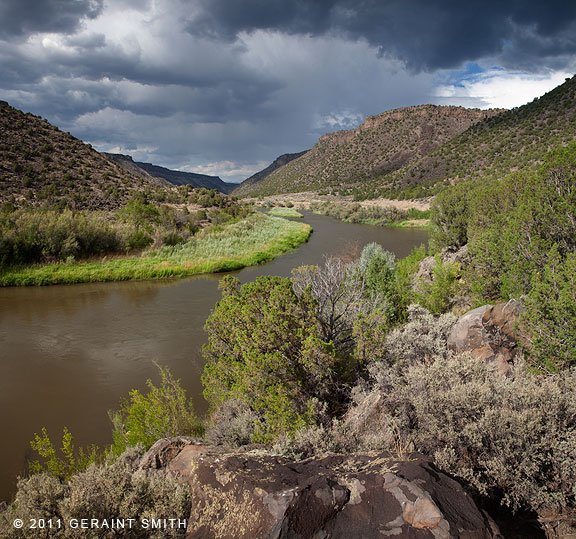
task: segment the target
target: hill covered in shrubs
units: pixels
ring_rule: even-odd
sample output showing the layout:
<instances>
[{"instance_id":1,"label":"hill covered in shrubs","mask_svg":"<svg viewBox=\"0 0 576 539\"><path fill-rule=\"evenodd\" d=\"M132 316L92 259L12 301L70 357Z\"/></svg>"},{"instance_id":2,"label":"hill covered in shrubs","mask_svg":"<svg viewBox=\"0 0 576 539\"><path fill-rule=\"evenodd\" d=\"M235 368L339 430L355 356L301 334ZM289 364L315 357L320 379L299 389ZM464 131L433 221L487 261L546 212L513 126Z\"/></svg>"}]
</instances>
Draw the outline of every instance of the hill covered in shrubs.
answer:
<instances>
[{"instance_id":1,"label":"hill covered in shrubs","mask_svg":"<svg viewBox=\"0 0 576 539\"><path fill-rule=\"evenodd\" d=\"M233 191L239 196L254 196L319 189L330 187L336 189L361 184L377 176L390 173L439 147L444 143L477 122L496 115L498 111L485 111L448 106L424 105L393 110L374 116L369 116L363 124L354 130L342 131L323 135L315 146L303 155L285 164L256 182L251 177Z\"/></svg>"},{"instance_id":2,"label":"hill covered in shrubs","mask_svg":"<svg viewBox=\"0 0 576 539\"><path fill-rule=\"evenodd\" d=\"M440 107L428 105L398 109L367 118L366 122L355 130L325 134L308 153L279 168L258 183L246 182L234 191L240 196L256 196L312 190L327 191L344 195L354 195L356 200L381 197L390 198L419 198L434 195L445 185L467 179L478 179L489 176L497 177L518 170L538 168L549 150L573 141L576 137L576 75L553 90L525 105L509 110L482 111L457 107Z\"/></svg>"},{"instance_id":3,"label":"hill covered in shrubs","mask_svg":"<svg viewBox=\"0 0 576 539\"><path fill-rule=\"evenodd\" d=\"M74 209L103 210L117 209L138 193L147 191L148 195L160 200L167 198L171 191L170 183L157 178L144 178L130 173L75 137L62 131L45 120L30 113L24 113L5 102L0 102L0 202L10 201L16 205L26 204L65 207Z\"/></svg>"}]
</instances>

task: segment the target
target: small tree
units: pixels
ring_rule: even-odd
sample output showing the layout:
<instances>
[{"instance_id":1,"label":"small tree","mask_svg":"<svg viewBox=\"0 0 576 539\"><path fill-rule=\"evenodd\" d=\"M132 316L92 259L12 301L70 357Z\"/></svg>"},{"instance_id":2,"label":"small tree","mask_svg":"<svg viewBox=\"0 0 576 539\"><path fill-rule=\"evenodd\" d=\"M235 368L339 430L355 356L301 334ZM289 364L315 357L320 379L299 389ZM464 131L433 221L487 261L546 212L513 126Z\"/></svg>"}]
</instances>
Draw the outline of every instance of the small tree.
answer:
<instances>
[{"instance_id":1,"label":"small tree","mask_svg":"<svg viewBox=\"0 0 576 539\"><path fill-rule=\"evenodd\" d=\"M202 431L202 426L195 416L191 399L187 400L185 391L180 385L178 380L173 378L169 370L158 366L161 376L161 385L157 388L150 379L146 382L149 390L146 395L135 389L131 391L129 400L125 401L119 410L109 414L114 426L113 436L114 440L113 453L119 455L129 447L134 447L140 444L147 449L153 445L160 438L182 435L199 435Z\"/></svg>"},{"instance_id":2,"label":"small tree","mask_svg":"<svg viewBox=\"0 0 576 539\"><path fill-rule=\"evenodd\" d=\"M529 363L538 370L554 372L576 365L576 254L572 253L563 261L555 246L549 253L549 261L542 271L534 275L532 288L525 302L525 309L522 320L527 340L525 346L529 354Z\"/></svg>"},{"instance_id":3,"label":"small tree","mask_svg":"<svg viewBox=\"0 0 576 539\"><path fill-rule=\"evenodd\" d=\"M225 277L220 284L224 295L205 325L209 340L202 350L208 362L202 376L205 396L215 411L225 400L237 399L246 403L259 417L255 440L268 442L281 432L292 432L319 419L321 415L323 402L333 410L342 404L342 387L345 376L345 366L334 353L334 347L323 340L315 315L316 303L307 291L297 296L289 279L266 276L241 286L237 278Z\"/></svg>"}]
</instances>

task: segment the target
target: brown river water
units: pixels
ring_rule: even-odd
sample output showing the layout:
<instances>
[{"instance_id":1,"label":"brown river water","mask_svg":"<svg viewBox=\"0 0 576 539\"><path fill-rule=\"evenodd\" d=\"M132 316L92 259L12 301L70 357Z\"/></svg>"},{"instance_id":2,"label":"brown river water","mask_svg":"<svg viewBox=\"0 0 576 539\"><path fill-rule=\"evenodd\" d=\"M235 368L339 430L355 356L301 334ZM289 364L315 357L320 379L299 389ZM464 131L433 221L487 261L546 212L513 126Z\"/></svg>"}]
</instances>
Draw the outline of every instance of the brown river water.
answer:
<instances>
[{"instance_id":1,"label":"brown river water","mask_svg":"<svg viewBox=\"0 0 576 539\"><path fill-rule=\"evenodd\" d=\"M26 472L28 459L37 457L29 447L30 440L45 426L53 441L60 442L63 427L70 429L77 445L106 444L111 442L111 427L107 411L116 408L133 388L144 390L146 378L158 383L158 371L154 362L168 367L192 396L198 414L206 411L200 379L204 363L200 349L205 340L203 324L221 295L217 288L220 274L173 280L159 280L44 287L0 289L0 433L0 500L8 500L14 495L16 476ZM309 242L267 264L235 272L244 283L263 275L289 276L292 269L305 264L321 264L324 255L355 256L368 242L377 242L400 257L407 255L413 247L427 242L427 232L422 230L377 227L345 223L331 218L307 213L304 219L314 230Z\"/></svg>"}]
</instances>

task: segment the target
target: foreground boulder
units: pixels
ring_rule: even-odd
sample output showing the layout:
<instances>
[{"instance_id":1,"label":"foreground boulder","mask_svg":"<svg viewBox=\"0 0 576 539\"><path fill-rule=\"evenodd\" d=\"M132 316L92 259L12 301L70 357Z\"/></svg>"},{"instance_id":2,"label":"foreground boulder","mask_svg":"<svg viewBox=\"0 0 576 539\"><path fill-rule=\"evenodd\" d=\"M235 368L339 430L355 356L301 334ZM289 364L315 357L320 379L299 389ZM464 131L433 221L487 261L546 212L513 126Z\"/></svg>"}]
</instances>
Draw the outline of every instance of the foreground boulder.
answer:
<instances>
[{"instance_id":1,"label":"foreground boulder","mask_svg":"<svg viewBox=\"0 0 576 539\"><path fill-rule=\"evenodd\" d=\"M149 468L172 471L184 483L188 484L192 493L192 506L187 532L188 538L302 538L361 538L366 539L386 537L424 539L442 539L455 538L478 539L502 537L493 521L475 505L472 499L457 482L436 471L429 460L419 455L400 461L387 454L332 455L295 462L282 457L239 451L231 453L217 447L173 439L159 441L143 459L142 465Z\"/></svg>"},{"instance_id":2,"label":"foreground boulder","mask_svg":"<svg viewBox=\"0 0 576 539\"><path fill-rule=\"evenodd\" d=\"M515 329L522 310L522 305L517 300L511 300L505 304L487 305L471 310L460 317L452 329L447 342L448 348L457 353L470 352L472 356L487 363L493 363L500 372L507 375L511 373L514 361L519 353Z\"/></svg>"}]
</instances>

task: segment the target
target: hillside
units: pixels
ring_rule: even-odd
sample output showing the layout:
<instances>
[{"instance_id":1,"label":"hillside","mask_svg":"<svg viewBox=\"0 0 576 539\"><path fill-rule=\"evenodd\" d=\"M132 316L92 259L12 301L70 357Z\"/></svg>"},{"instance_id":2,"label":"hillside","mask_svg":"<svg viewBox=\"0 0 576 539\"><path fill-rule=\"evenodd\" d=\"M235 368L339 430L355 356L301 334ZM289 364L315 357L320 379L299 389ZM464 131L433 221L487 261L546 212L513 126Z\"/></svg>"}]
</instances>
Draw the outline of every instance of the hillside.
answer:
<instances>
[{"instance_id":1,"label":"hillside","mask_svg":"<svg viewBox=\"0 0 576 539\"><path fill-rule=\"evenodd\" d=\"M494 116L500 112L495 110L486 111L450 106L423 105L387 111L376 116L369 116L359 128L323 135L310 151L273 172L262 181L251 185L242 184L234 193L244 195L263 195L284 192L296 192L335 186L339 187L353 185L400 169L407 164L437 149L444 143L480 121Z\"/></svg>"},{"instance_id":2,"label":"hillside","mask_svg":"<svg viewBox=\"0 0 576 539\"><path fill-rule=\"evenodd\" d=\"M174 170L148 163L139 162L135 162L131 156L119 154L105 153L106 156L128 171L148 178L162 178L175 185L190 185L197 188L215 189L224 193L228 193L234 185L223 182L220 177Z\"/></svg>"},{"instance_id":3,"label":"hillside","mask_svg":"<svg viewBox=\"0 0 576 539\"><path fill-rule=\"evenodd\" d=\"M234 194L239 195L249 187L262 181L277 169L302 156L308 152L307 150L301 152L284 154L275 159L269 166L253 175L245 180L238 186L234 190Z\"/></svg>"},{"instance_id":4,"label":"hillside","mask_svg":"<svg viewBox=\"0 0 576 539\"><path fill-rule=\"evenodd\" d=\"M425 188L432 189L439 184L488 176L501 176L515 170L535 167L540 164L548 151L576 139L576 75L553 90L525 105L506 111L477 123L436 150L411 163L392 174L381 175L363 188L362 197L390 196L397 192L422 196L427 194Z\"/></svg>"},{"instance_id":5,"label":"hillside","mask_svg":"<svg viewBox=\"0 0 576 539\"><path fill-rule=\"evenodd\" d=\"M128 172L70 134L62 131L45 120L32 114L23 112L2 101L0 105L0 202L12 200L17 204L26 202L34 204L62 205L80 209L100 210L117 208L133 196L135 190L165 192L169 185L165 180L139 177Z\"/></svg>"}]
</instances>

